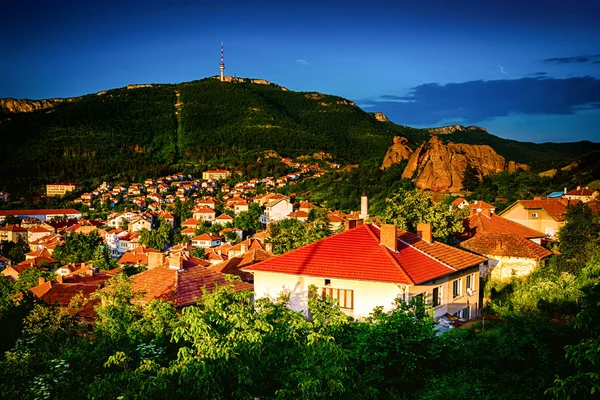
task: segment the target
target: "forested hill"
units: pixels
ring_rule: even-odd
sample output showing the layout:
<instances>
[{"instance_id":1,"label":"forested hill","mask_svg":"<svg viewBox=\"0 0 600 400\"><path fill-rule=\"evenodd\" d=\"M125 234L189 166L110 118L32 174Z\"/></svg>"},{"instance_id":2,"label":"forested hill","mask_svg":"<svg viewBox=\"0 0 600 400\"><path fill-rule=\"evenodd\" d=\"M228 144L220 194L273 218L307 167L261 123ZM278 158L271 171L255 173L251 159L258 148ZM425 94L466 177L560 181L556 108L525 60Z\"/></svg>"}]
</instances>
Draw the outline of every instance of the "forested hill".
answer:
<instances>
[{"instance_id":1,"label":"forested hill","mask_svg":"<svg viewBox=\"0 0 600 400\"><path fill-rule=\"evenodd\" d=\"M283 156L298 156L323 150L334 155L340 162L374 166L379 165L394 136L405 136L416 146L429 137L429 132L378 120L373 114L365 112L349 101L340 97L315 93L289 91L275 85L238 82L222 82L209 78L203 80L173 85L164 84L110 90L65 101L54 101L46 107L40 102L29 102L30 112L19 112L19 106L0 109L0 190L19 190L51 181L109 177L118 173L136 178L157 175L187 165L203 167L207 163L226 165L237 158L251 161L257 150L273 149ZM447 140L470 143L474 140L491 145L507 159L530 163L533 157L552 158L572 157L593 149L589 144L563 144L553 147L509 141L487 134L470 133L446 135Z\"/></svg>"}]
</instances>

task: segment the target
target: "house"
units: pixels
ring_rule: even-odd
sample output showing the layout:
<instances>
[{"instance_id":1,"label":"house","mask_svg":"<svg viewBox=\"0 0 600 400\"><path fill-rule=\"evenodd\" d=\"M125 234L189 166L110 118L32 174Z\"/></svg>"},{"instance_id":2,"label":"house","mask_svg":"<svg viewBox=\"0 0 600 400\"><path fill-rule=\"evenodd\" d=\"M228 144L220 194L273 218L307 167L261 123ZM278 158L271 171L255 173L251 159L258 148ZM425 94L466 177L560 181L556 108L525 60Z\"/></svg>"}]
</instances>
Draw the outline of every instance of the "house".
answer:
<instances>
[{"instance_id":1,"label":"house","mask_svg":"<svg viewBox=\"0 0 600 400\"><path fill-rule=\"evenodd\" d=\"M308 214L312 208L316 208L316 206L312 205L310 202L306 201L301 201L298 208L298 211L302 211Z\"/></svg>"},{"instance_id":2,"label":"house","mask_svg":"<svg viewBox=\"0 0 600 400\"><path fill-rule=\"evenodd\" d=\"M287 199L283 198L284 199L273 200L265 204L264 214L261 215L261 223L265 225L275 221L279 221L288 217L293 211L293 206L291 202Z\"/></svg>"},{"instance_id":3,"label":"house","mask_svg":"<svg viewBox=\"0 0 600 400\"><path fill-rule=\"evenodd\" d=\"M376 307L380 306L389 311L397 297L407 301L414 297L420 297L433 308L434 319L448 313L465 318L473 318L478 314L480 302L479 271L487 262L486 258L432 240L431 225L421 224L417 228L419 235L397 230L394 225L365 224L243 269L254 274L254 289L256 298L266 297L277 298L282 292L290 295L289 308L307 314L307 303L310 285L317 286L317 295L333 297L345 313L356 318L365 318Z\"/></svg>"},{"instance_id":4,"label":"house","mask_svg":"<svg viewBox=\"0 0 600 400\"><path fill-rule=\"evenodd\" d=\"M250 272L244 271L243 268L256 264L274 257L271 253L259 248L254 249L243 254L235 256L215 265L208 267L210 269L214 271L229 275L235 275L240 277L244 282L253 283L254 275Z\"/></svg>"},{"instance_id":5,"label":"house","mask_svg":"<svg viewBox=\"0 0 600 400\"><path fill-rule=\"evenodd\" d=\"M200 223L197 219L193 218L189 218L181 223L181 227L195 229Z\"/></svg>"},{"instance_id":6,"label":"house","mask_svg":"<svg viewBox=\"0 0 600 400\"><path fill-rule=\"evenodd\" d=\"M495 213L496 207L485 202L481 201L476 201L473 203L468 205L468 207L470 211L470 213L477 212L475 213L485 212L489 214L491 214Z\"/></svg>"},{"instance_id":7,"label":"house","mask_svg":"<svg viewBox=\"0 0 600 400\"><path fill-rule=\"evenodd\" d=\"M460 197L458 198L457 198L451 202L450 207L453 208L462 209L469 206L469 202L465 199Z\"/></svg>"},{"instance_id":8,"label":"house","mask_svg":"<svg viewBox=\"0 0 600 400\"><path fill-rule=\"evenodd\" d=\"M138 232L144 229L148 230L148 231L152 230L152 222L148 219L141 217L140 217L130 220L127 227L130 232Z\"/></svg>"},{"instance_id":9,"label":"house","mask_svg":"<svg viewBox=\"0 0 600 400\"><path fill-rule=\"evenodd\" d=\"M219 246L222 242L222 237L208 234L209 233L204 233L204 234L191 238L191 244L196 247L209 248L215 247Z\"/></svg>"},{"instance_id":10,"label":"house","mask_svg":"<svg viewBox=\"0 0 600 400\"><path fill-rule=\"evenodd\" d=\"M42 238L53 233L52 231L38 226L39 227L35 227L27 229L27 241L30 243Z\"/></svg>"},{"instance_id":11,"label":"house","mask_svg":"<svg viewBox=\"0 0 600 400\"><path fill-rule=\"evenodd\" d=\"M181 234L191 238L194 236L195 236L195 228L190 227L186 227L180 231Z\"/></svg>"},{"instance_id":12,"label":"house","mask_svg":"<svg viewBox=\"0 0 600 400\"><path fill-rule=\"evenodd\" d=\"M0 210L0 222L2 222L8 215L12 215L22 220L26 218L34 218L40 221L47 221L57 217L65 217L65 219L82 219L82 213L77 210L73 209L37 209L33 210L29 209L27 210Z\"/></svg>"},{"instance_id":13,"label":"house","mask_svg":"<svg viewBox=\"0 0 600 400\"><path fill-rule=\"evenodd\" d=\"M515 233L504 233L489 231L484 231L461 243L460 247L481 255L489 259L488 266L482 270L482 278L486 278L490 277L498 280L507 281L514 277L520 277L528 275L546 258L554 253L542 246Z\"/></svg>"},{"instance_id":14,"label":"house","mask_svg":"<svg viewBox=\"0 0 600 400\"><path fill-rule=\"evenodd\" d=\"M10 197L10 194L7 192L0 191L0 201L8 202Z\"/></svg>"},{"instance_id":15,"label":"house","mask_svg":"<svg viewBox=\"0 0 600 400\"><path fill-rule=\"evenodd\" d=\"M14 224L15 225L7 225L3 227L0 227L0 241L8 241L16 243L20 238L27 242L28 238L28 232L26 228L23 228L18 225Z\"/></svg>"},{"instance_id":16,"label":"house","mask_svg":"<svg viewBox=\"0 0 600 400\"><path fill-rule=\"evenodd\" d=\"M148 253L158 253L158 250L153 249L142 245L143 246L138 246L133 249L128 251L122 255L118 262L119 265L123 265L127 264L134 265L148 265Z\"/></svg>"},{"instance_id":17,"label":"house","mask_svg":"<svg viewBox=\"0 0 600 400\"><path fill-rule=\"evenodd\" d=\"M156 299L172 302L178 308L195 304L201 299L205 292L212 292L217 285L226 286L231 286L236 290L252 290L252 284L240 281L229 281L224 274L208 269L206 261L188 255L173 255L167 258L161 253L152 253L149 258L148 270L140 273L132 277L133 284L132 288L134 292L142 293L140 301L144 303Z\"/></svg>"},{"instance_id":18,"label":"house","mask_svg":"<svg viewBox=\"0 0 600 400\"><path fill-rule=\"evenodd\" d=\"M308 212L302 210L298 210L298 211L293 212L288 215L288 218L293 218L298 220L302 222L307 222L309 214Z\"/></svg>"},{"instance_id":19,"label":"house","mask_svg":"<svg viewBox=\"0 0 600 400\"><path fill-rule=\"evenodd\" d=\"M566 198L554 199L542 199L538 197L533 200L518 200L500 213L499 215L505 218L544 233L550 238L555 238L561 227L566 224L564 216L567 210L568 206L576 204L579 200L570 200Z\"/></svg>"},{"instance_id":20,"label":"house","mask_svg":"<svg viewBox=\"0 0 600 400\"><path fill-rule=\"evenodd\" d=\"M211 197L205 197L205 198L201 200L196 203L198 206L211 208L212 209L214 210L216 206L216 204L215 200Z\"/></svg>"},{"instance_id":21,"label":"house","mask_svg":"<svg viewBox=\"0 0 600 400\"><path fill-rule=\"evenodd\" d=\"M202 179L207 180L212 180L210 179L218 180L222 180L227 179L231 176L231 172L227 170L217 169L213 169L215 170L208 170L203 172L202 175Z\"/></svg>"},{"instance_id":22,"label":"house","mask_svg":"<svg viewBox=\"0 0 600 400\"><path fill-rule=\"evenodd\" d=\"M47 249L51 255L56 246L62 244L64 240L63 236L59 234L50 234L34 241L29 243L30 250L33 251L43 249Z\"/></svg>"},{"instance_id":23,"label":"house","mask_svg":"<svg viewBox=\"0 0 600 400\"><path fill-rule=\"evenodd\" d=\"M249 251L255 250L256 249L265 250L265 246L262 242L257 239L253 238L249 238L235 245L234 245L227 249L227 253L228 258L231 258L242 255Z\"/></svg>"},{"instance_id":24,"label":"house","mask_svg":"<svg viewBox=\"0 0 600 400\"><path fill-rule=\"evenodd\" d=\"M460 235L462 239L468 239L485 232L500 233L500 234L507 233L514 234L529 240L539 245L542 245L542 240L546 237L545 233L539 231L495 214L490 214L486 209L481 212L475 212L463 219L464 233Z\"/></svg>"},{"instance_id":25,"label":"house","mask_svg":"<svg viewBox=\"0 0 600 400\"><path fill-rule=\"evenodd\" d=\"M46 197L60 197L66 195L67 193L81 189L81 186L79 184L70 182L57 182L59 183L46 184Z\"/></svg>"},{"instance_id":26,"label":"house","mask_svg":"<svg viewBox=\"0 0 600 400\"><path fill-rule=\"evenodd\" d=\"M228 224L233 224L234 220L235 219L227 214L224 213L222 214L214 220L213 225L216 224L220 224L224 226Z\"/></svg>"},{"instance_id":27,"label":"house","mask_svg":"<svg viewBox=\"0 0 600 400\"><path fill-rule=\"evenodd\" d=\"M587 187L583 187L577 186L578 187L574 190L567 192L565 187L565 192L563 197L572 200L578 200L586 203L594 199L598 198L598 192L591 190Z\"/></svg>"},{"instance_id":28,"label":"house","mask_svg":"<svg viewBox=\"0 0 600 400\"><path fill-rule=\"evenodd\" d=\"M193 218L199 221L205 221L212 222L215 220L216 214L215 210L211 209L212 208L201 206L203 207L198 207L193 210Z\"/></svg>"}]
</instances>

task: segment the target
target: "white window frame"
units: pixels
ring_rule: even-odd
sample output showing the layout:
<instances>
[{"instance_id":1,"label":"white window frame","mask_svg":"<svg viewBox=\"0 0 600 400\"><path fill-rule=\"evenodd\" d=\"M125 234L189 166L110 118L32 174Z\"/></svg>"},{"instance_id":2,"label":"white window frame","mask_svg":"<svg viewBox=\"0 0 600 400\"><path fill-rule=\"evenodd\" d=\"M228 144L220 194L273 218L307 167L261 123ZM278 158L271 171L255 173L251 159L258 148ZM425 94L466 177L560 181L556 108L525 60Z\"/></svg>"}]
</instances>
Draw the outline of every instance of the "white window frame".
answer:
<instances>
[{"instance_id":1,"label":"white window frame","mask_svg":"<svg viewBox=\"0 0 600 400\"><path fill-rule=\"evenodd\" d=\"M475 291L475 273L471 273L466 276L466 289L470 289L473 291Z\"/></svg>"},{"instance_id":2,"label":"white window frame","mask_svg":"<svg viewBox=\"0 0 600 400\"><path fill-rule=\"evenodd\" d=\"M533 219L537 219L539 216L540 215L536 212L532 212L531 214L531 218Z\"/></svg>"},{"instance_id":3,"label":"white window frame","mask_svg":"<svg viewBox=\"0 0 600 400\"><path fill-rule=\"evenodd\" d=\"M452 281L453 299L460 297L463 293L462 282L462 277L459 278ZM455 294L455 292L454 287L455 289L455 283L457 283L457 287L458 289Z\"/></svg>"}]
</instances>

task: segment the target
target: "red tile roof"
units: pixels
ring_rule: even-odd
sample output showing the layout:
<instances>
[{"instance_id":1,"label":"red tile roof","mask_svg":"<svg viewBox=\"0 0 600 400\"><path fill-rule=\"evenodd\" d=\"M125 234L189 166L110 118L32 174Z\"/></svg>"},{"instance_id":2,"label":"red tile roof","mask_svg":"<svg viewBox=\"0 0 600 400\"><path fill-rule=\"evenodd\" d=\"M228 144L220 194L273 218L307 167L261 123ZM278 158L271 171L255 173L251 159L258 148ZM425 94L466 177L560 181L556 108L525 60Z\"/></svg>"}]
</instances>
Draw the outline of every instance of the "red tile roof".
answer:
<instances>
[{"instance_id":1,"label":"red tile roof","mask_svg":"<svg viewBox=\"0 0 600 400\"><path fill-rule=\"evenodd\" d=\"M488 216L482 213L478 213L468 217L463 220L463 224L465 228L465 234L468 238L484 232L511 233L529 239L546 237L546 234L495 214Z\"/></svg>"},{"instance_id":2,"label":"red tile roof","mask_svg":"<svg viewBox=\"0 0 600 400\"><path fill-rule=\"evenodd\" d=\"M210 269L224 274L229 274L239 276L244 281L249 282L253 282L253 273L242 270L242 268L273 258L274 256L262 249L255 249L245 253L245 254L233 257L228 260L210 267Z\"/></svg>"},{"instance_id":3,"label":"red tile roof","mask_svg":"<svg viewBox=\"0 0 600 400\"><path fill-rule=\"evenodd\" d=\"M211 235L207 233L205 233L190 239L193 241L212 241L220 240L223 238L222 237L214 235Z\"/></svg>"},{"instance_id":4,"label":"red tile roof","mask_svg":"<svg viewBox=\"0 0 600 400\"><path fill-rule=\"evenodd\" d=\"M450 203L455 206L458 206L465 201L467 200L465 199L460 197L456 199Z\"/></svg>"},{"instance_id":5,"label":"red tile roof","mask_svg":"<svg viewBox=\"0 0 600 400\"><path fill-rule=\"evenodd\" d=\"M566 193L565 194L565 195L576 196L592 196L594 193L594 191L589 189L585 187L581 187L581 188L570 191Z\"/></svg>"},{"instance_id":6,"label":"red tile roof","mask_svg":"<svg viewBox=\"0 0 600 400\"><path fill-rule=\"evenodd\" d=\"M224 275L218 272L210 270L203 266L198 265L181 270L177 270L166 267L159 267L145 271L132 277L134 292L143 292L142 301L149 301L155 299L160 299L173 302L176 307L181 307L193 304L203 295L203 289L210 292L214 289L216 285L230 285L236 290L252 290L253 286L248 283L240 281L230 281L226 280Z\"/></svg>"},{"instance_id":7,"label":"red tile roof","mask_svg":"<svg viewBox=\"0 0 600 400\"><path fill-rule=\"evenodd\" d=\"M203 207L196 208L193 212L195 213L208 214L212 214L216 213L215 210L205 206L201 206Z\"/></svg>"},{"instance_id":8,"label":"red tile roof","mask_svg":"<svg viewBox=\"0 0 600 400\"><path fill-rule=\"evenodd\" d=\"M521 236L511 233L483 232L478 234L474 237L461 243L460 246L476 253L488 256L497 256L508 257L525 258L537 260L547 257L553 254L551 251Z\"/></svg>"},{"instance_id":9,"label":"red tile roof","mask_svg":"<svg viewBox=\"0 0 600 400\"><path fill-rule=\"evenodd\" d=\"M488 259L436 242L430 244L422 240L415 235L404 231L399 231L397 246L399 251L395 252L380 244L380 231L377 226L368 224L358 227L324 239L255 265L245 268L246 271L259 271L343 279L409 284L422 283L486 261Z\"/></svg>"},{"instance_id":10,"label":"red tile roof","mask_svg":"<svg viewBox=\"0 0 600 400\"><path fill-rule=\"evenodd\" d=\"M309 214L309 213L300 210L291 213L287 216L290 218L308 218Z\"/></svg>"},{"instance_id":11,"label":"red tile roof","mask_svg":"<svg viewBox=\"0 0 600 400\"><path fill-rule=\"evenodd\" d=\"M472 204L468 204L470 205L468 207L471 209L495 209L496 207L487 203L483 201L476 201Z\"/></svg>"},{"instance_id":12,"label":"red tile roof","mask_svg":"<svg viewBox=\"0 0 600 400\"><path fill-rule=\"evenodd\" d=\"M193 225L195 226L199 224L199 221L193 218L190 218L185 221L181 223L182 226Z\"/></svg>"},{"instance_id":13,"label":"red tile roof","mask_svg":"<svg viewBox=\"0 0 600 400\"><path fill-rule=\"evenodd\" d=\"M143 246L139 246L127 252L119 259L118 264L148 264L148 253L156 253L159 251L154 249Z\"/></svg>"}]
</instances>

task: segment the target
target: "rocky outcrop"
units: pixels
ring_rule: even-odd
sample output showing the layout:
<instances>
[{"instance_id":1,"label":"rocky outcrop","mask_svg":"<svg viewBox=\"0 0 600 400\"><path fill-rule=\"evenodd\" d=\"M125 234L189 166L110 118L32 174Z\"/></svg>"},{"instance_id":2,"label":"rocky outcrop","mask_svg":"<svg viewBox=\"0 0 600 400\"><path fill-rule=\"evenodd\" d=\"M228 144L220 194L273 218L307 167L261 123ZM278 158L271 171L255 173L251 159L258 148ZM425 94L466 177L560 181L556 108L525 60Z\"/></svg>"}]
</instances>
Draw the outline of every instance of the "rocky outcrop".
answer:
<instances>
[{"instance_id":1,"label":"rocky outcrop","mask_svg":"<svg viewBox=\"0 0 600 400\"><path fill-rule=\"evenodd\" d=\"M263 79L247 78L240 77L224 76L223 80L226 82L249 83L264 85L270 86L278 88L283 91L288 91L288 89L279 85L272 83L267 80ZM211 77L214 79L220 79L219 75Z\"/></svg>"},{"instance_id":2,"label":"rocky outcrop","mask_svg":"<svg viewBox=\"0 0 600 400\"><path fill-rule=\"evenodd\" d=\"M385 156L382 164L380 169L385 169L390 167L392 165L400 162L404 159L409 159L412 154L412 149L408 146L409 142L407 138L396 136L394 138L394 142L387 152Z\"/></svg>"},{"instance_id":3,"label":"rocky outcrop","mask_svg":"<svg viewBox=\"0 0 600 400\"><path fill-rule=\"evenodd\" d=\"M152 84L130 84L129 86L128 84L126 88L129 89L127 90L142 88L152 87Z\"/></svg>"},{"instance_id":4,"label":"rocky outcrop","mask_svg":"<svg viewBox=\"0 0 600 400\"><path fill-rule=\"evenodd\" d=\"M10 113L31 112L51 108L60 103L67 102L73 102L78 98L60 98L40 100L20 100L9 98L5 98L0 100L0 109Z\"/></svg>"},{"instance_id":5,"label":"rocky outcrop","mask_svg":"<svg viewBox=\"0 0 600 400\"><path fill-rule=\"evenodd\" d=\"M469 164L477 169L481 177L504 171L515 170L519 168L527 168L527 165L508 162L488 145L473 145L442 142L437 136L432 136L428 143L424 143L415 150L410 157L406 168L403 173L402 177L412 179L418 188L436 191L456 191L462 189L462 181L465 168Z\"/></svg>"},{"instance_id":6,"label":"rocky outcrop","mask_svg":"<svg viewBox=\"0 0 600 400\"><path fill-rule=\"evenodd\" d=\"M388 122L389 120L385 114L381 112L377 112L373 113L376 120L382 122Z\"/></svg>"},{"instance_id":7,"label":"rocky outcrop","mask_svg":"<svg viewBox=\"0 0 600 400\"><path fill-rule=\"evenodd\" d=\"M475 126L463 126L458 124L456 125L446 126L426 129L429 133L437 135L451 134L457 132L462 132L475 131L479 130L482 131L487 132L486 128Z\"/></svg>"},{"instance_id":8,"label":"rocky outcrop","mask_svg":"<svg viewBox=\"0 0 600 400\"><path fill-rule=\"evenodd\" d=\"M518 163L514 161L508 161L507 163L506 170L510 173L516 172L519 170L529 170L529 166L527 164L519 163Z\"/></svg>"}]
</instances>

